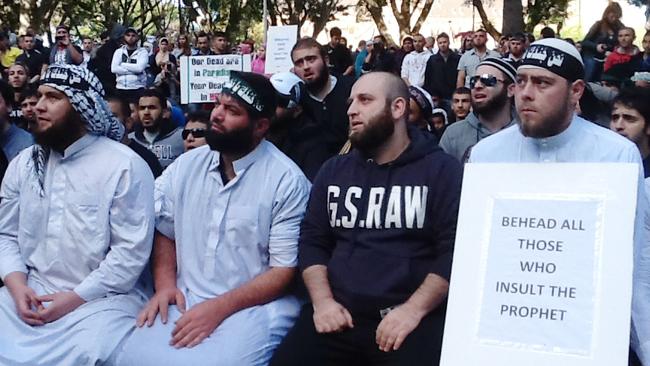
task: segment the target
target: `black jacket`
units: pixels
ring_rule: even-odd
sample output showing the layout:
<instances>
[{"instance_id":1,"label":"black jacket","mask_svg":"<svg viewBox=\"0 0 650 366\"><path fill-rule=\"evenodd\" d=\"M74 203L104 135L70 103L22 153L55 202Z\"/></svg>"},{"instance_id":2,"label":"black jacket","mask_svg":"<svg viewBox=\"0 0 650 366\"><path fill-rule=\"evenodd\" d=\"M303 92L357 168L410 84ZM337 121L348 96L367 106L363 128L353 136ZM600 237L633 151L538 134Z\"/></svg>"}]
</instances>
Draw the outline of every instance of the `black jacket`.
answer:
<instances>
[{"instance_id":1,"label":"black jacket","mask_svg":"<svg viewBox=\"0 0 650 366\"><path fill-rule=\"evenodd\" d=\"M438 53L430 57L427 62L425 72L425 80L423 86L423 88L433 95L438 95L444 99L451 99L456 86L458 70L457 69L460 58L461 56L451 50L446 62L443 56Z\"/></svg>"},{"instance_id":2,"label":"black jacket","mask_svg":"<svg viewBox=\"0 0 650 366\"><path fill-rule=\"evenodd\" d=\"M314 182L307 211L302 225L299 244L299 265L302 270L316 264L327 265L330 283L335 299L352 312L378 316L378 310L405 302L420 285L430 272L449 280L450 275L461 182L461 167L457 160L438 148L430 134L410 127L411 144L394 162L380 165L364 157L358 150L330 159L323 165Z\"/></svg>"}]
</instances>

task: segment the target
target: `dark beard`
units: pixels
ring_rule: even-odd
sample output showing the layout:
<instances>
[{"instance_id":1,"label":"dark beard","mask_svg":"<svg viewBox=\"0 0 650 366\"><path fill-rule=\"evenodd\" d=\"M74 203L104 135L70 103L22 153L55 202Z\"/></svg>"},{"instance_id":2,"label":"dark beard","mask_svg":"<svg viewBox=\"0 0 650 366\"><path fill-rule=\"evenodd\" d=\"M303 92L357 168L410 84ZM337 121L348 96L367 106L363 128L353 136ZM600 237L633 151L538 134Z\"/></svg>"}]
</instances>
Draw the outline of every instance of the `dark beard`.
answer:
<instances>
[{"instance_id":1,"label":"dark beard","mask_svg":"<svg viewBox=\"0 0 650 366\"><path fill-rule=\"evenodd\" d=\"M329 71L327 65L323 64L322 69L318 73L318 77L306 85L307 90L312 94L318 94L324 87L329 79Z\"/></svg>"},{"instance_id":2,"label":"dark beard","mask_svg":"<svg viewBox=\"0 0 650 366\"><path fill-rule=\"evenodd\" d=\"M522 134L527 137L534 138L544 138L554 136L562 132L562 123L565 119L568 112L571 109L569 103L569 96L567 95L562 106L553 107L554 113L545 118L537 124L533 125L524 121L521 117L519 125Z\"/></svg>"},{"instance_id":3,"label":"dark beard","mask_svg":"<svg viewBox=\"0 0 650 366\"><path fill-rule=\"evenodd\" d=\"M473 100L471 103L472 107L475 114L489 117L492 114L499 113L506 103L508 99L507 88L504 87L501 92L493 97L493 98L482 105L476 105Z\"/></svg>"},{"instance_id":4,"label":"dark beard","mask_svg":"<svg viewBox=\"0 0 650 366\"><path fill-rule=\"evenodd\" d=\"M370 118L367 124L361 132L354 134L350 134L349 138L352 147L359 150L365 154L370 153L385 142L394 133L394 123L391 118L390 105L386 105L380 113L375 115Z\"/></svg>"},{"instance_id":5,"label":"dark beard","mask_svg":"<svg viewBox=\"0 0 650 366\"><path fill-rule=\"evenodd\" d=\"M224 154L240 155L244 155L253 150L253 133L254 125L251 121L248 126L236 129L223 133L217 133L210 129L206 130L206 141L210 148Z\"/></svg>"},{"instance_id":6,"label":"dark beard","mask_svg":"<svg viewBox=\"0 0 650 366\"><path fill-rule=\"evenodd\" d=\"M71 110L61 123L55 124L44 132L32 132L35 142L45 148L50 148L60 153L61 153L69 146L81 137L84 130L83 123L77 111Z\"/></svg>"}]
</instances>

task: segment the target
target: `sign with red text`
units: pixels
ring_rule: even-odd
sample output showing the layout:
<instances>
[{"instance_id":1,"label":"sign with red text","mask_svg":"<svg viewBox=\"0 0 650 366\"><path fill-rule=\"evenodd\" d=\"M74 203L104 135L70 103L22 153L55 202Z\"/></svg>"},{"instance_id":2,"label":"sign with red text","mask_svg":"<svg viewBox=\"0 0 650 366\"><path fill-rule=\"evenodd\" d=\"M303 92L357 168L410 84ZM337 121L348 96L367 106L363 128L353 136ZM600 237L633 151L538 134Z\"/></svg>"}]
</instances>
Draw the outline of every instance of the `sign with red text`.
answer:
<instances>
[{"instance_id":1,"label":"sign with red text","mask_svg":"<svg viewBox=\"0 0 650 366\"><path fill-rule=\"evenodd\" d=\"M442 366L498 365L502 366L537 365L572 366L627 365L632 284L632 250L638 176L638 166L631 164L466 164L465 169L443 346Z\"/></svg>"},{"instance_id":2,"label":"sign with red text","mask_svg":"<svg viewBox=\"0 0 650 366\"><path fill-rule=\"evenodd\" d=\"M226 81L228 81L230 71L251 71L251 55L234 55L184 56L180 58L180 92L182 104L195 103L213 103L222 89Z\"/></svg>"}]
</instances>

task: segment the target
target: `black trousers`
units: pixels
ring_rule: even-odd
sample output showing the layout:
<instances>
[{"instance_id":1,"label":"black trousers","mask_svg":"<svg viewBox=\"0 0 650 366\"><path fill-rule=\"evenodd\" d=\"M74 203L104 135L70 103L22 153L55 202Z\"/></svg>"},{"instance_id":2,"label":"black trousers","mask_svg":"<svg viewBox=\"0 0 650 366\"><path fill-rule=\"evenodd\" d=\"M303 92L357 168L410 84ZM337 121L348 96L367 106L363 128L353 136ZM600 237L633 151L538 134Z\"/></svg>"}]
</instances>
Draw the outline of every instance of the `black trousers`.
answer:
<instances>
[{"instance_id":1,"label":"black trousers","mask_svg":"<svg viewBox=\"0 0 650 366\"><path fill-rule=\"evenodd\" d=\"M275 353L269 366L395 366L401 365L410 366L438 366L439 362L444 324L444 310L436 311L423 318L419 325L406 339L398 351L384 352L379 349L375 339L376 329L381 319L365 317L353 314L354 328L337 333L321 334L316 332L313 320L313 309L311 304L307 304L302 309L297 321Z\"/></svg>"}]
</instances>

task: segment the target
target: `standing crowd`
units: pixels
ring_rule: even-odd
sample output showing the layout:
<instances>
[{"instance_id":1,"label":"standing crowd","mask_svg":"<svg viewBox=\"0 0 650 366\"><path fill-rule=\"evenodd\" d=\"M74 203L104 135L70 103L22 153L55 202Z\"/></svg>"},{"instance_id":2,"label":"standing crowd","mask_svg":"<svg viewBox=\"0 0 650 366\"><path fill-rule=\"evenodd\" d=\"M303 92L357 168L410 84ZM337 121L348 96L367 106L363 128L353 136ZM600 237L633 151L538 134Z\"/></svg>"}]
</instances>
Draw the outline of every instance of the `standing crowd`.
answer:
<instances>
[{"instance_id":1,"label":"standing crowd","mask_svg":"<svg viewBox=\"0 0 650 366\"><path fill-rule=\"evenodd\" d=\"M17 38L19 48L11 45L9 33L0 33L0 280L0 365L439 365L464 164L491 162L536 163L632 163L639 166L637 205L634 238L634 279L630 365L650 365L650 269L649 204L645 178L650 177L650 32L643 35L642 50L633 45L634 30L621 24L620 6L612 1L581 43L556 37L547 27L538 41L528 33L505 34L494 49L487 48L488 33L480 29L464 36L460 51L451 50L449 35L403 37L400 48L390 46L382 35L360 43L353 53L339 28L331 28L326 46L309 37L300 38L291 50L292 72L265 74L265 47L246 39L233 48L225 33L180 35L173 44L167 36L141 45L138 29L118 26L103 35L99 48L86 36L75 46L65 25L56 28L56 42L48 49L31 29ZM179 105L181 58L221 54L254 54L251 73L232 71L215 103Z\"/></svg>"}]
</instances>

